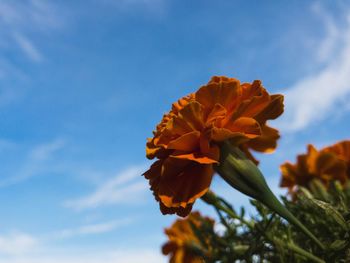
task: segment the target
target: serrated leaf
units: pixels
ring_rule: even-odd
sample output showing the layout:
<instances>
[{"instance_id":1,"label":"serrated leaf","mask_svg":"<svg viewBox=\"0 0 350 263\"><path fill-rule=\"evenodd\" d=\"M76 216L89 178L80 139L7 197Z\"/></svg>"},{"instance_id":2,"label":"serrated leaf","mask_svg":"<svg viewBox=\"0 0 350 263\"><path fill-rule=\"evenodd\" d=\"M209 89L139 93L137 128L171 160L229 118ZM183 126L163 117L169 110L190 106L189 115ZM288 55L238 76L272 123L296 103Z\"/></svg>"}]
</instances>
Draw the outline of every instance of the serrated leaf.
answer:
<instances>
[{"instance_id":1,"label":"serrated leaf","mask_svg":"<svg viewBox=\"0 0 350 263\"><path fill-rule=\"evenodd\" d=\"M315 199L309 199L309 201L317 206L323 210L326 214L327 215L334 219L343 229L347 231L348 230L348 226L344 218L331 204Z\"/></svg>"},{"instance_id":2,"label":"serrated leaf","mask_svg":"<svg viewBox=\"0 0 350 263\"><path fill-rule=\"evenodd\" d=\"M343 249L347 245L347 241L345 240L336 240L330 245L330 249L333 250L337 250L335 251Z\"/></svg>"}]
</instances>

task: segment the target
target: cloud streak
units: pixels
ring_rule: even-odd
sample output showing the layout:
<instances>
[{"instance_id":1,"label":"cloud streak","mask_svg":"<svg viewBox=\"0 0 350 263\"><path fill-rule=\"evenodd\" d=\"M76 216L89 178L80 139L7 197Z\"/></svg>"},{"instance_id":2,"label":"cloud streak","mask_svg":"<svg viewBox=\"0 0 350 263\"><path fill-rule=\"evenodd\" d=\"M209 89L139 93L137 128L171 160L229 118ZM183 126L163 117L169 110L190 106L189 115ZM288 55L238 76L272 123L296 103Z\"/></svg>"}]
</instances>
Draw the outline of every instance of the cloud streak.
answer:
<instances>
[{"instance_id":1,"label":"cloud streak","mask_svg":"<svg viewBox=\"0 0 350 263\"><path fill-rule=\"evenodd\" d=\"M39 50L38 50L30 40L23 35L19 33L14 33L13 36L18 45L25 55L34 62L41 62L43 59L43 57Z\"/></svg>"},{"instance_id":2,"label":"cloud streak","mask_svg":"<svg viewBox=\"0 0 350 263\"><path fill-rule=\"evenodd\" d=\"M78 236L96 234L100 234L109 232L113 231L118 228L124 226L129 225L133 220L129 218L125 219L117 220L112 221L95 224L86 225L75 228L66 229L59 231L52 236L55 238L61 239L64 238L70 238Z\"/></svg>"},{"instance_id":3,"label":"cloud streak","mask_svg":"<svg viewBox=\"0 0 350 263\"><path fill-rule=\"evenodd\" d=\"M98 263L102 262L107 263L114 263L118 262L137 263L141 262L148 263L165 263L166 261L165 257L163 257L159 251L145 248L131 249L126 249L122 250L117 248L114 249L101 251L96 251L95 249L87 251L87 250L82 251L80 250L70 253L66 251L48 251L39 255L29 253L25 255L9 257L5 258L0 257L1 262L6 263L76 263Z\"/></svg>"},{"instance_id":4,"label":"cloud streak","mask_svg":"<svg viewBox=\"0 0 350 263\"><path fill-rule=\"evenodd\" d=\"M62 19L60 19L57 13L56 7L46 1L38 0L32 0L23 2L17 1L9 1L5 0L0 2L0 25L2 41L1 47L9 49L13 49L14 47L13 43L33 62L37 63L43 61L43 56L38 48L28 36L29 35L35 35L39 33L49 32L49 30L56 29L62 26Z\"/></svg>"},{"instance_id":5,"label":"cloud streak","mask_svg":"<svg viewBox=\"0 0 350 263\"><path fill-rule=\"evenodd\" d=\"M326 61L326 66L322 69L314 74L301 79L289 88L280 92L285 95L285 113L278 122L278 126L284 131L289 132L293 132L301 130L309 126L317 123L335 114L346 110L349 106L345 99L350 97L350 16L348 16L347 25L343 32L337 33L336 27L330 19L328 15L324 15L325 24L328 29L328 34L320 45L318 52L320 61ZM334 51L335 42L343 44L339 52Z\"/></svg>"},{"instance_id":6,"label":"cloud streak","mask_svg":"<svg viewBox=\"0 0 350 263\"><path fill-rule=\"evenodd\" d=\"M128 202L128 203L142 200L142 196L146 191L148 187L146 183L140 178L142 173L146 170L146 166L134 166L127 169L119 173L99 186L92 194L73 200L69 200L64 203L64 206L77 210L81 210L95 208L106 205L111 205Z\"/></svg>"},{"instance_id":7,"label":"cloud streak","mask_svg":"<svg viewBox=\"0 0 350 263\"><path fill-rule=\"evenodd\" d=\"M28 252L32 249L37 246L38 242L38 240L34 237L25 233L15 232L16 233L11 233L7 235L0 235L0 255L3 254L17 255L22 254Z\"/></svg>"},{"instance_id":8,"label":"cloud streak","mask_svg":"<svg viewBox=\"0 0 350 263\"><path fill-rule=\"evenodd\" d=\"M5 187L22 182L38 174L47 169L47 163L58 151L63 149L66 143L63 139L56 139L52 141L33 147L22 164L19 168L17 172L14 172L14 174L7 178L0 181L0 188Z\"/></svg>"},{"instance_id":9,"label":"cloud streak","mask_svg":"<svg viewBox=\"0 0 350 263\"><path fill-rule=\"evenodd\" d=\"M15 232L4 235L0 235L0 261L4 263L59 263L63 262L68 263L98 263L102 262L109 263L121 262L136 263L140 262L151 263L158 263L165 262L165 258L161 255L159 251L146 248L131 248L123 249L116 247L113 249L103 250L76 248L72 250L65 248L61 249L57 247L51 247L51 243L58 239L72 238L72 237L84 235L99 234L112 231L131 222L130 220L117 220L98 224L82 226L75 229L67 229L50 234L45 237L37 237L21 232Z\"/></svg>"}]
</instances>

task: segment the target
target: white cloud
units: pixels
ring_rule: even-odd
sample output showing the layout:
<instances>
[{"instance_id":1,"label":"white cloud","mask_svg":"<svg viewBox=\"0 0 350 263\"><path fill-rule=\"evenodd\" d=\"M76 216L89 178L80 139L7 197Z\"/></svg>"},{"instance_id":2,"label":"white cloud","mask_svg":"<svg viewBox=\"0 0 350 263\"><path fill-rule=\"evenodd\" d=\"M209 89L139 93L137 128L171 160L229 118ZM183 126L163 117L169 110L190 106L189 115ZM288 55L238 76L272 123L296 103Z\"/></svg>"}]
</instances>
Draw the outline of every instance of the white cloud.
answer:
<instances>
[{"instance_id":1,"label":"white cloud","mask_svg":"<svg viewBox=\"0 0 350 263\"><path fill-rule=\"evenodd\" d=\"M303 129L328 117L345 110L350 106L346 100L350 95L350 17L349 17L347 26L342 33L333 33L334 30L329 30L330 34L325 38L324 42L320 46L320 60L326 60L326 66L322 69L314 74L301 79L289 88L281 92L285 97L285 112L282 117L278 120L279 126L282 130L291 132ZM331 52L333 46L335 42L343 44L339 52ZM328 24L332 23L326 18Z\"/></svg>"},{"instance_id":2,"label":"white cloud","mask_svg":"<svg viewBox=\"0 0 350 263\"><path fill-rule=\"evenodd\" d=\"M26 35L31 34L35 34L39 32L44 32L61 26L61 20L58 16L55 9L48 1L38 0L33 0L21 2L22 1L10 1L6 0L0 2L0 25L2 42L0 46L10 49L14 48L13 42L17 43L17 46L32 62L42 62L43 56L36 46L34 45L32 40Z\"/></svg>"},{"instance_id":3,"label":"white cloud","mask_svg":"<svg viewBox=\"0 0 350 263\"><path fill-rule=\"evenodd\" d=\"M43 58L42 54L39 51L30 40L23 35L19 33L14 33L13 36L21 50L33 61L36 62L41 62Z\"/></svg>"},{"instance_id":4,"label":"white cloud","mask_svg":"<svg viewBox=\"0 0 350 263\"><path fill-rule=\"evenodd\" d=\"M31 250L35 247L37 246L38 242L36 238L28 234L22 233L11 233L7 235L0 235L0 255L3 254L17 255L25 253Z\"/></svg>"},{"instance_id":5,"label":"white cloud","mask_svg":"<svg viewBox=\"0 0 350 263\"><path fill-rule=\"evenodd\" d=\"M119 173L112 178L107 181L103 183L91 194L87 196L73 200L69 200L64 203L65 206L78 210L81 210L90 208L94 208L105 205L110 205L114 204L138 201L142 200L142 196L148 190L148 185L146 181L142 180L141 175L147 168L143 165L141 166L137 166L131 167Z\"/></svg>"},{"instance_id":6,"label":"white cloud","mask_svg":"<svg viewBox=\"0 0 350 263\"><path fill-rule=\"evenodd\" d=\"M117 9L121 11L128 12L133 12L136 10L140 10L143 12L149 12L153 15L152 16L156 15L156 17L164 15L164 13L166 10L167 5L167 1L165 0L98 0L94 0L100 4L102 2Z\"/></svg>"},{"instance_id":7,"label":"white cloud","mask_svg":"<svg viewBox=\"0 0 350 263\"><path fill-rule=\"evenodd\" d=\"M43 161L49 159L52 155L55 152L63 148L65 145L66 144L64 140L62 139L56 139L51 142L41 144L37 146L32 149L29 155L29 158L33 161Z\"/></svg>"},{"instance_id":8,"label":"white cloud","mask_svg":"<svg viewBox=\"0 0 350 263\"><path fill-rule=\"evenodd\" d=\"M79 226L75 228L65 229L45 234L34 236L27 233L17 231L6 234L0 234L0 262L4 263L51 263L61 262L70 263L82 263L113 262L150 262L148 263L164 262L164 258L161 255L157 245L155 250L151 250L150 247L132 247L128 246L127 248L115 247L112 250L109 245L107 249L92 249L88 246L60 247L57 242L63 239L69 239L89 235L95 235L110 232L127 225L133 222L133 219L128 218L99 223Z\"/></svg>"},{"instance_id":9,"label":"white cloud","mask_svg":"<svg viewBox=\"0 0 350 263\"><path fill-rule=\"evenodd\" d=\"M48 168L47 163L53 156L57 152L62 149L65 145L65 141L61 139L55 139L53 141L35 146L31 150L22 164L18 163L18 170L11 175L4 179L0 180L0 187L4 187L18 183L22 182L42 172Z\"/></svg>"},{"instance_id":10,"label":"white cloud","mask_svg":"<svg viewBox=\"0 0 350 263\"><path fill-rule=\"evenodd\" d=\"M113 250L101 251L97 251L96 249L84 250L83 251L79 250L74 251L73 253L68 251L47 251L47 253L41 253L40 255L30 254L18 256L4 258L0 257L2 263L72 263L101 263L99 262L110 263L122 262L133 263L137 263L141 262L146 263L163 263L167 262L165 257L161 255L159 250L144 249L140 248L136 249L123 249L117 248Z\"/></svg>"},{"instance_id":11,"label":"white cloud","mask_svg":"<svg viewBox=\"0 0 350 263\"><path fill-rule=\"evenodd\" d=\"M45 61L45 55L41 48L45 43L45 37L61 28L65 25L67 18L65 14L56 1L54 6L53 1L41 0L11 1L13 0L0 0L0 51L4 54L0 59L0 106L6 105L21 98L27 82L30 77L22 63L14 62L13 59L22 56L30 63L39 63ZM22 83L22 85L13 85L18 82Z\"/></svg>"},{"instance_id":12,"label":"white cloud","mask_svg":"<svg viewBox=\"0 0 350 263\"><path fill-rule=\"evenodd\" d=\"M321 23L323 23L326 31L326 35L319 45L319 46L316 50L317 60L320 62L324 62L328 61L330 57L334 54L335 49L339 43L339 38L341 38L341 31L336 23L335 23L334 19L327 11L320 2L315 2L311 7L312 11L321 19Z\"/></svg>"},{"instance_id":13,"label":"white cloud","mask_svg":"<svg viewBox=\"0 0 350 263\"><path fill-rule=\"evenodd\" d=\"M81 226L75 229L67 229L46 235L36 237L26 233L20 232L15 232L4 235L0 235L0 262L5 263L95 263L101 263L99 262L110 263L120 262L137 263L141 262L150 263L157 263L166 262L166 258L162 256L158 247L154 249L140 247L136 248L131 247L125 248L118 247L106 249L91 249L88 247L76 247L71 248L52 246L53 242L58 239L64 239L84 235L98 234L112 231L131 222L128 218L128 220L118 220L92 225Z\"/></svg>"},{"instance_id":14,"label":"white cloud","mask_svg":"<svg viewBox=\"0 0 350 263\"><path fill-rule=\"evenodd\" d=\"M0 1L0 27L6 27L10 30L17 29L24 29L32 31L39 30L48 30L53 28L57 28L63 26L63 20L59 18L61 14L56 9L57 6L53 6L53 2L42 0L16 1L5 0Z\"/></svg>"},{"instance_id":15,"label":"white cloud","mask_svg":"<svg viewBox=\"0 0 350 263\"><path fill-rule=\"evenodd\" d=\"M61 239L62 238L71 238L77 236L85 235L98 234L110 232L120 227L125 226L131 223L133 221L129 218L127 219L116 220L112 221L95 224L86 225L77 227L77 228L64 229L53 234L52 237Z\"/></svg>"}]
</instances>

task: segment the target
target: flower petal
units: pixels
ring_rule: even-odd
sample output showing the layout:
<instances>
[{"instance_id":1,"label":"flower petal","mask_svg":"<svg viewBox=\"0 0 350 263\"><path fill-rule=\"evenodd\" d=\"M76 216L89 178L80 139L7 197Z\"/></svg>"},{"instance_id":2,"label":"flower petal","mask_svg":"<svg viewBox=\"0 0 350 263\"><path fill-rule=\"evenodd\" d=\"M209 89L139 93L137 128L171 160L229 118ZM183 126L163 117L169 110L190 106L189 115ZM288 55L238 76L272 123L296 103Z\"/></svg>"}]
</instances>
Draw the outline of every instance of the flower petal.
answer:
<instances>
[{"instance_id":1,"label":"flower petal","mask_svg":"<svg viewBox=\"0 0 350 263\"><path fill-rule=\"evenodd\" d=\"M201 104L195 101L191 102L184 107L184 108L179 111L179 117L181 117L187 124L193 128L193 130L202 130L204 126L204 115L203 108Z\"/></svg>"},{"instance_id":2,"label":"flower petal","mask_svg":"<svg viewBox=\"0 0 350 263\"><path fill-rule=\"evenodd\" d=\"M168 144L167 149L171 149L185 151L193 151L196 149L198 149L199 145L200 132L198 131L194 131L189 133L188 133L181 136L174 140L173 140Z\"/></svg>"},{"instance_id":3,"label":"flower petal","mask_svg":"<svg viewBox=\"0 0 350 263\"><path fill-rule=\"evenodd\" d=\"M259 152L270 153L274 151L277 146L277 141L280 137L278 130L277 130L266 125L262 125L264 126L261 126L261 130L262 134L258 137L247 142L247 146L252 149Z\"/></svg>"},{"instance_id":4,"label":"flower petal","mask_svg":"<svg viewBox=\"0 0 350 263\"><path fill-rule=\"evenodd\" d=\"M184 217L189 216L187 215L191 212L193 205L193 203L189 204L184 208L185 207L169 207L165 206L162 202L159 202L160 209L162 214L164 215L169 214L175 214L179 216Z\"/></svg>"},{"instance_id":5,"label":"flower petal","mask_svg":"<svg viewBox=\"0 0 350 263\"><path fill-rule=\"evenodd\" d=\"M203 195L208 191L212 178L214 172L212 166L213 165L205 165L199 164L195 162L185 163L186 167L179 172L176 176L172 175L170 176L166 174L167 170L173 173L171 165L167 168L169 169L164 169L164 173L159 184L158 196L159 196L161 202L167 207L181 207L186 208L189 204L193 204L195 200ZM173 160L169 160L171 164Z\"/></svg>"},{"instance_id":6,"label":"flower petal","mask_svg":"<svg viewBox=\"0 0 350 263\"><path fill-rule=\"evenodd\" d=\"M251 139L257 137L261 135L261 130L260 126L258 122L252 118L245 117L241 117L231 123L228 123L225 128L230 130L232 132L238 132L243 133L246 137Z\"/></svg>"},{"instance_id":7,"label":"flower petal","mask_svg":"<svg viewBox=\"0 0 350 263\"><path fill-rule=\"evenodd\" d=\"M228 109L233 107L237 104L235 102L237 101L242 92L239 80L231 78L213 77L211 81L206 85L201 87L195 94L195 99L207 109L211 110L215 105L215 104L219 104Z\"/></svg>"},{"instance_id":8,"label":"flower petal","mask_svg":"<svg viewBox=\"0 0 350 263\"><path fill-rule=\"evenodd\" d=\"M255 117L256 120L261 123L267 121L265 120L270 120L275 119L281 115L283 113L284 109L284 96L279 94L274 94L276 95L271 95L271 100L268 106L266 107L257 115Z\"/></svg>"},{"instance_id":9,"label":"flower petal","mask_svg":"<svg viewBox=\"0 0 350 263\"><path fill-rule=\"evenodd\" d=\"M232 114L232 119L239 117L255 117L269 105L270 101L270 96L267 92L262 86L260 81L257 80L252 83L253 84L245 83L242 86L242 95L240 103L238 109Z\"/></svg>"},{"instance_id":10,"label":"flower petal","mask_svg":"<svg viewBox=\"0 0 350 263\"><path fill-rule=\"evenodd\" d=\"M211 124L209 123L213 123L215 124L218 120L222 120L226 116L227 112L226 108L225 108L220 104L215 104L213 108L207 117L206 122L207 125Z\"/></svg>"},{"instance_id":11,"label":"flower petal","mask_svg":"<svg viewBox=\"0 0 350 263\"><path fill-rule=\"evenodd\" d=\"M177 154L175 153L169 156L175 158L180 159L193 161L200 164L214 164L218 163L218 159L215 155L214 159L213 157L206 156L200 153L195 153L181 154Z\"/></svg>"}]
</instances>

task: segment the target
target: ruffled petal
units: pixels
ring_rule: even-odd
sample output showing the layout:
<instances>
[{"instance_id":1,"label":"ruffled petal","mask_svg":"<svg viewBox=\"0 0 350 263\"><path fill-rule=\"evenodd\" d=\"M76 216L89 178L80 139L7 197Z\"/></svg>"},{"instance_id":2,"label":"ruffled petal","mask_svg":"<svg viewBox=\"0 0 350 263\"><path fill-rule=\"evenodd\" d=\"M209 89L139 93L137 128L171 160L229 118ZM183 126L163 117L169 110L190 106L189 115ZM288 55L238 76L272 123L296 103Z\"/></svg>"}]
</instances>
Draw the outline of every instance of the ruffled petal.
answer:
<instances>
[{"instance_id":1,"label":"ruffled petal","mask_svg":"<svg viewBox=\"0 0 350 263\"><path fill-rule=\"evenodd\" d=\"M252 149L259 152L270 153L274 152L277 146L277 141L280 137L278 130L270 127L266 125L262 125L264 126L261 126L261 136L258 137L251 140L247 142L247 146Z\"/></svg>"},{"instance_id":2,"label":"ruffled petal","mask_svg":"<svg viewBox=\"0 0 350 263\"><path fill-rule=\"evenodd\" d=\"M250 139L255 138L261 135L261 129L259 124L255 119L246 117L241 117L231 123L229 123L224 127L232 132L238 132L243 133L246 137Z\"/></svg>"},{"instance_id":3,"label":"ruffled petal","mask_svg":"<svg viewBox=\"0 0 350 263\"><path fill-rule=\"evenodd\" d=\"M178 172L178 174L174 175L173 165L180 162L175 162L169 158L168 168L162 170L164 170L162 178L159 184L159 188L158 195L162 203L167 207L181 207L186 208L189 204L193 204L195 200L199 198L207 192L209 188L212 178L214 172L212 166L213 165L204 165L193 162L185 162L185 167ZM177 168L174 170L178 170Z\"/></svg>"},{"instance_id":4,"label":"ruffled petal","mask_svg":"<svg viewBox=\"0 0 350 263\"><path fill-rule=\"evenodd\" d=\"M214 104L219 104L228 109L234 108L242 92L239 80L219 77L213 77L211 81L206 85L201 87L195 94L195 99L207 109L210 110L216 105Z\"/></svg>"},{"instance_id":5,"label":"ruffled petal","mask_svg":"<svg viewBox=\"0 0 350 263\"><path fill-rule=\"evenodd\" d=\"M202 130L204 126L204 117L203 106L199 103L195 101L191 102L184 107L184 108L179 111L179 117L183 119L187 124L193 128L193 130Z\"/></svg>"},{"instance_id":6,"label":"ruffled petal","mask_svg":"<svg viewBox=\"0 0 350 263\"><path fill-rule=\"evenodd\" d=\"M284 109L284 99L283 95L277 94L276 95L272 95L270 96L271 98L269 103L268 106L263 109L259 114L255 116L255 118L258 122L263 123L267 120L271 120L275 119L281 115L283 113Z\"/></svg>"},{"instance_id":7,"label":"ruffled petal","mask_svg":"<svg viewBox=\"0 0 350 263\"><path fill-rule=\"evenodd\" d=\"M311 143L307 148L307 154L302 154L297 156L297 162L294 164L286 163L281 166L282 177L281 184L282 187L289 187L290 189L297 186L309 187L310 182L315 179L320 180L327 188L331 182L337 180L344 184L349 180L349 161L345 161L338 150L339 145L337 144L327 147L322 150L317 150Z\"/></svg>"},{"instance_id":8,"label":"ruffled petal","mask_svg":"<svg viewBox=\"0 0 350 263\"><path fill-rule=\"evenodd\" d=\"M183 151L193 151L196 149L198 149L199 145L200 132L198 131L192 131L194 132L187 133L179 137L172 141L168 144L167 149L171 149Z\"/></svg>"},{"instance_id":9,"label":"ruffled petal","mask_svg":"<svg viewBox=\"0 0 350 263\"><path fill-rule=\"evenodd\" d=\"M169 156L178 159L188 160L193 161L200 164L217 164L218 162L218 152L215 153L215 156L210 156L204 155L201 153L195 152L197 153L178 154L176 154L176 152Z\"/></svg>"}]
</instances>

